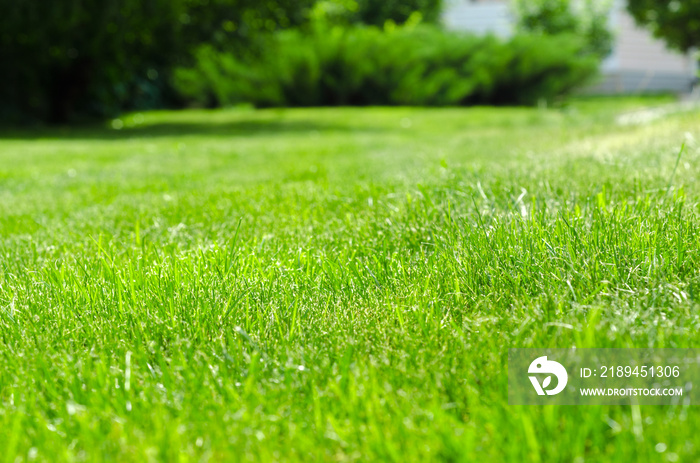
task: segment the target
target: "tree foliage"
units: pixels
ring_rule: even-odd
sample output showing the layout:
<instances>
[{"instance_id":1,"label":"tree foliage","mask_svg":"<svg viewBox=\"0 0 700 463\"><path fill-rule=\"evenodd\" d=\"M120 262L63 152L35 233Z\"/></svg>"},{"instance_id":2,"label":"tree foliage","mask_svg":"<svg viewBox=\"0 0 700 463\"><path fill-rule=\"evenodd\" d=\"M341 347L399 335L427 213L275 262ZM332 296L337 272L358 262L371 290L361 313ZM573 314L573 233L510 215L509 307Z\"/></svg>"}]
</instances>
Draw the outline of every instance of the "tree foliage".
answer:
<instances>
[{"instance_id":1,"label":"tree foliage","mask_svg":"<svg viewBox=\"0 0 700 463\"><path fill-rule=\"evenodd\" d=\"M127 107L156 106L167 96L167 74L172 66L183 63L194 47L204 42L221 45L249 42L258 32L300 24L304 19L314 0L51 0L0 0L0 58L3 68L0 78L0 119L24 119L66 121L79 114L107 115Z\"/></svg>"},{"instance_id":2,"label":"tree foliage","mask_svg":"<svg viewBox=\"0 0 700 463\"><path fill-rule=\"evenodd\" d=\"M589 51L601 57L608 56L612 49L613 34L609 27L608 22L611 2L604 0L584 0L580 1L562 0L516 0L515 5L518 27L522 32L552 35L563 34L575 34L584 39Z\"/></svg>"},{"instance_id":3,"label":"tree foliage","mask_svg":"<svg viewBox=\"0 0 700 463\"><path fill-rule=\"evenodd\" d=\"M405 24L415 13L419 14L422 21L427 22L438 22L443 4L443 0L322 0L316 3L314 11L318 17L331 22L346 24L361 24L379 26L384 26L388 21L398 24Z\"/></svg>"},{"instance_id":4,"label":"tree foliage","mask_svg":"<svg viewBox=\"0 0 700 463\"><path fill-rule=\"evenodd\" d=\"M651 29L655 36L662 38L671 46L682 51L687 51L700 46L700 0L628 0L628 10L638 24Z\"/></svg>"},{"instance_id":5,"label":"tree foliage","mask_svg":"<svg viewBox=\"0 0 700 463\"><path fill-rule=\"evenodd\" d=\"M406 22L414 12L419 12L425 22L433 22L438 20L442 4L442 0L357 0L358 6L356 16L357 20L365 24L376 25L382 25L389 20L399 24Z\"/></svg>"}]
</instances>

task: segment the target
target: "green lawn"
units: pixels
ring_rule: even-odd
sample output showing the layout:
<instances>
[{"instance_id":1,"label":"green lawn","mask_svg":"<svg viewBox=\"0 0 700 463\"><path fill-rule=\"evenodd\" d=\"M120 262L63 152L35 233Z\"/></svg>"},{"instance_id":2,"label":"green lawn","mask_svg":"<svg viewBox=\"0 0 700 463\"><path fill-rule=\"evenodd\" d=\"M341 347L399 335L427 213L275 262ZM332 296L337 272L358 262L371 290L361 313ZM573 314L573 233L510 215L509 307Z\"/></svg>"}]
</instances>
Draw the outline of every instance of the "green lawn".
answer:
<instances>
[{"instance_id":1,"label":"green lawn","mask_svg":"<svg viewBox=\"0 0 700 463\"><path fill-rule=\"evenodd\" d=\"M532 407L507 405L507 349L513 347L700 347L700 111L676 111L648 123L620 125L616 116L639 107L667 103L665 99L576 100L564 109L507 108L431 109L405 108L193 111L135 114L96 128L0 131L0 449L0 461L221 461L225 460L426 461L687 461L700 459L700 408L679 406Z\"/></svg>"}]
</instances>

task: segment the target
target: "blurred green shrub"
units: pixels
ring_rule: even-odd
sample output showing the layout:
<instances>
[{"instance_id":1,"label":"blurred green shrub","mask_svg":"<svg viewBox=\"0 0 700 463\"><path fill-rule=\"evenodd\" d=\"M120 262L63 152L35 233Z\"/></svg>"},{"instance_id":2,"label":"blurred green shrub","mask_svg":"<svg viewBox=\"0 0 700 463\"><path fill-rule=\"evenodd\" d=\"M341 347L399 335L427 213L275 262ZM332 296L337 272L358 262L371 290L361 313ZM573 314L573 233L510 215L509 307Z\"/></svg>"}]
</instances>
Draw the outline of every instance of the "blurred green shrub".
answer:
<instances>
[{"instance_id":1,"label":"blurred green shrub","mask_svg":"<svg viewBox=\"0 0 700 463\"><path fill-rule=\"evenodd\" d=\"M614 37L609 25L609 18L613 0L515 0L514 4L518 28L521 32L528 33L552 35L565 34L575 34L583 38L588 51L596 54L603 58L609 55L612 50Z\"/></svg>"},{"instance_id":2,"label":"blurred green shrub","mask_svg":"<svg viewBox=\"0 0 700 463\"><path fill-rule=\"evenodd\" d=\"M0 120L29 121L33 120L63 122L86 115L111 115L123 109L157 107L175 97L169 85L169 73L173 66L186 64L193 50L203 42L233 50L249 46L261 32L267 33L279 28L296 26L306 21L314 0L0 0L0 61L2 65L0 76Z\"/></svg>"},{"instance_id":3,"label":"blurred green shrub","mask_svg":"<svg viewBox=\"0 0 700 463\"><path fill-rule=\"evenodd\" d=\"M445 31L431 26L422 25L415 27L398 27L390 31L371 27L333 28L317 27L307 34L292 30L279 32L271 38L264 55L253 58L240 57L233 53L222 53L209 46L201 47L196 54L197 66L178 69L175 74L175 87L191 104L208 106L250 103L259 106L380 105L531 104L565 95L587 82L597 73L598 56L586 51L581 39L572 35L543 36L519 35L505 42L492 36L481 37Z\"/></svg>"}]
</instances>

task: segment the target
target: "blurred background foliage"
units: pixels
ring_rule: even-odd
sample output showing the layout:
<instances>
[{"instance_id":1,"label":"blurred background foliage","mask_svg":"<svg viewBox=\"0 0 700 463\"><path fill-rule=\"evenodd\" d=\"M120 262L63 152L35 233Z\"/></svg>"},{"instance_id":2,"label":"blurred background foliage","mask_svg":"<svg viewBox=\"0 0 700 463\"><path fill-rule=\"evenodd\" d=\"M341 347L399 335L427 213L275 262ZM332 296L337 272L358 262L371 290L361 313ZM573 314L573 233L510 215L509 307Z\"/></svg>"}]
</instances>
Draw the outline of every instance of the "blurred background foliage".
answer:
<instances>
[{"instance_id":1,"label":"blurred background foliage","mask_svg":"<svg viewBox=\"0 0 700 463\"><path fill-rule=\"evenodd\" d=\"M657 37L664 39L669 45L682 51L687 51L700 47L700 1L696 0L629 0L628 9L638 24L651 29Z\"/></svg>"},{"instance_id":2,"label":"blurred background foliage","mask_svg":"<svg viewBox=\"0 0 700 463\"><path fill-rule=\"evenodd\" d=\"M526 104L565 95L595 75L596 65L610 50L612 35L606 24L607 4L596 0L586 0L579 6L568 0L516 0L519 33L509 41L445 31L439 26L442 0L81 0L0 0L0 59L4 68L0 76L0 121L14 123L62 123L113 116L124 110L170 107L227 105L245 102L263 106L278 105L392 104L449 105L481 103ZM642 23L654 22L657 31L681 49L697 43L697 27L686 29L688 37L679 38L681 16L690 14L697 25L697 2L663 2L632 0L630 9Z\"/></svg>"},{"instance_id":3,"label":"blurred background foliage","mask_svg":"<svg viewBox=\"0 0 700 463\"><path fill-rule=\"evenodd\" d=\"M8 119L36 120L62 122L82 116L110 115L126 108L149 108L172 104L177 100L169 83L169 73L173 66L185 64L196 45L203 43L234 49L248 46L260 33L301 25L307 18L312 0L63 0L1 0L0 31L0 58L4 64L0 80L1 118Z\"/></svg>"},{"instance_id":4,"label":"blurred background foliage","mask_svg":"<svg viewBox=\"0 0 700 463\"><path fill-rule=\"evenodd\" d=\"M312 19L316 21L320 20L327 23L346 25L351 24L362 24L378 26L383 26L390 22L396 24L403 24L417 13L424 22L438 23L442 7L442 0L321 0L316 3L313 10Z\"/></svg>"},{"instance_id":5,"label":"blurred background foliage","mask_svg":"<svg viewBox=\"0 0 700 463\"><path fill-rule=\"evenodd\" d=\"M587 50L598 55L603 58L609 55L612 50L614 36L608 25L608 20L613 0L516 0L514 4L518 28L523 32L548 35L567 34L576 34L582 38Z\"/></svg>"},{"instance_id":6,"label":"blurred background foliage","mask_svg":"<svg viewBox=\"0 0 700 463\"><path fill-rule=\"evenodd\" d=\"M589 80L598 70L598 57L586 51L585 43L578 37L570 34L551 36L518 35L508 40L445 31L430 25L413 25L409 24L392 28L317 26L306 32L291 30L276 34L269 42L263 55L240 58L236 54L206 46L198 49L195 66L178 69L175 75L175 88L196 106L225 106L246 103L262 106L410 105L435 106L481 104L531 104L565 95Z\"/></svg>"}]
</instances>

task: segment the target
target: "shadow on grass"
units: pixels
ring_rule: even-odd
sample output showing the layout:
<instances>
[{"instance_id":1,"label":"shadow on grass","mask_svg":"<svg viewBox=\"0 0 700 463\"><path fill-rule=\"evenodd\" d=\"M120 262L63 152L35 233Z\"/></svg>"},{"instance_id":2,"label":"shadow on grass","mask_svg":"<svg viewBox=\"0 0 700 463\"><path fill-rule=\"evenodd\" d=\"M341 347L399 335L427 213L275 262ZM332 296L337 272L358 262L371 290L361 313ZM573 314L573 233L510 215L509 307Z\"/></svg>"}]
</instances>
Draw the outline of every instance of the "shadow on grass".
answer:
<instances>
[{"instance_id":1,"label":"shadow on grass","mask_svg":"<svg viewBox=\"0 0 700 463\"><path fill-rule=\"evenodd\" d=\"M65 127L19 128L0 128L0 140L14 140L18 141L45 140L122 140L192 136L215 137L261 137L279 134L303 134L314 135L318 133L339 132L339 133L377 131L381 129L371 127L306 121L271 120L210 121L202 120L201 122L183 121L170 121L139 125L117 129L101 125Z\"/></svg>"}]
</instances>

